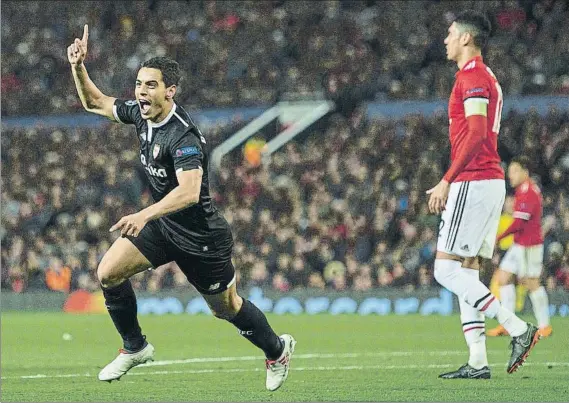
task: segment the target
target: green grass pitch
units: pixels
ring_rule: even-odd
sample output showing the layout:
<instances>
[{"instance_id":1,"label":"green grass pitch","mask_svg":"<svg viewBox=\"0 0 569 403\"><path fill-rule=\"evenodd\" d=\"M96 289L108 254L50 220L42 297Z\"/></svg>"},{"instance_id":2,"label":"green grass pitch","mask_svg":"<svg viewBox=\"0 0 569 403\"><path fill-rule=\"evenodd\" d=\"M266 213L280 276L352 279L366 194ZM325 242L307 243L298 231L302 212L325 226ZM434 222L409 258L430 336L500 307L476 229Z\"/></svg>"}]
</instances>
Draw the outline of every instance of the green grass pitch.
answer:
<instances>
[{"instance_id":1,"label":"green grass pitch","mask_svg":"<svg viewBox=\"0 0 569 403\"><path fill-rule=\"evenodd\" d=\"M275 393L264 389L265 371L264 362L259 351L242 338L231 325L207 316L174 315L140 317L143 330L156 349L154 365L135 368L120 381L109 384L97 380L97 372L116 355L120 342L109 318L104 315L71 315L60 313L3 313L2 318L1 401L243 401L569 401L569 318L553 318L554 335L550 338L540 341L524 366L515 374L507 375L505 367L509 354L509 338L489 338L487 342L492 380L443 380L436 378L440 372L456 368L467 360L467 352L458 317L321 315L283 316L268 315L276 332L293 334L298 342L287 383ZM72 340L64 340L63 333L71 334ZM488 328L496 323L489 320Z\"/></svg>"}]
</instances>

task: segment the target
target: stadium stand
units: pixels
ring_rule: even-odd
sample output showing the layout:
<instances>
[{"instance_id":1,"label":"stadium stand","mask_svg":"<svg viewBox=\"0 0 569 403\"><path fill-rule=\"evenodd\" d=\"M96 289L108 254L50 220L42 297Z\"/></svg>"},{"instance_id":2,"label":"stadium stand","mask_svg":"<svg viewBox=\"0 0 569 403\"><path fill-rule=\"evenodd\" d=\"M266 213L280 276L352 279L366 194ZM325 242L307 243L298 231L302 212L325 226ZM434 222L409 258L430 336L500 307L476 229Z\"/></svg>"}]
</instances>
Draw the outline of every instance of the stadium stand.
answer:
<instances>
[{"instance_id":1,"label":"stadium stand","mask_svg":"<svg viewBox=\"0 0 569 403\"><path fill-rule=\"evenodd\" d=\"M256 2L177 1L171 2L153 0L148 2L106 2L95 8L87 2L58 2L44 8L40 2L18 3L18 7L7 5L2 14L2 72L2 116L59 114L80 111L81 107L69 74L65 53L53 43L65 43L79 34L83 23L91 23L91 47L87 63L95 81L101 88L118 96L131 96L136 71L142 61L154 55L167 55L179 60L186 74L179 101L193 109L240 105L273 104L288 92L303 94L321 91L334 93L342 88L357 89L361 97L381 99L419 99L448 98L456 67L445 61L443 41L447 25L455 12L465 7L482 8L494 18L495 31L485 59L499 78L506 95L544 94L569 94L569 23L569 8L564 0L475 2L429 1L416 2L332 1L324 2L322 7L313 7L311 2L286 1ZM156 23L147 23L151 12Z\"/></svg>"},{"instance_id":2,"label":"stadium stand","mask_svg":"<svg viewBox=\"0 0 569 403\"><path fill-rule=\"evenodd\" d=\"M424 190L441 176L448 157L445 116L412 116L397 120L368 119L356 105L365 100L447 99L456 67L444 60L443 32L458 7L482 8L494 18L495 32L485 57L502 83L505 95L569 94L569 23L569 8L564 1L453 2L445 1L400 2L330 1L319 7L300 1L244 2L187 1L171 2L153 0L146 2L105 2L99 7L91 7L88 2L56 2L45 8L38 2L7 3L2 12L2 117L57 115L82 111L63 51L53 43L66 43L79 33L83 22L92 25L88 64L93 80L107 93L122 97L132 97L133 78L141 62L152 56L166 54L179 60L186 74L178 101L191 110L231 106L272 105L288 93L325 95L336 101L338 114L326 118L324 124L275 153L269 166L251 167L240 155L226 159L214 182L216 201L232 225L236 241L234 258L243 284L270 284L278 290L300 287L365 289L388 286L425 287L433 285L432 264L438 220L426 214ZM98 289L94 269L113 239L106 230L117 218L151 203L129 129L110 124L96 127L20 128L13 124L2 135L2 288L20 292L29 289ZM546 266L548 288L569 287L569 205L567 188L569 181L569 119L566 111L552 111L547 115L510 113L502 124L500 151L505 161L522 151L534 159L545 196ZM170 264L137 277L136 287L149 290L187 286L184 279ZM244 124L235 121L207 128L208 140L213 147ZM157 13L156 24L144 23L151 13Z\"/></svg>"},{"instance_id":3,"label":"stadium stand","mask_svg":"<svg viewBox=\"0 0 569 403\"><path fill-rule=\"evenodd\" d=\"M385 286L426 287L433 285L432 266L438 219L427 213L424 191L436 182L446 167L448 150L446 117L413 115L397 120L366 118L360 108L350 119L334 114L325 119L325 123L275 153L269 165L251 166L241 154L226 160L215 178L214 197L233 228L236 241L234 259L243 285L269 285L280 290L304 287L363 290ZM114 238L107 230L117 219L150 203L130 128L110 123L100 128L53 129L43 128L13 129L4 132L2 138L3 183L2 190L2 287L16 291L31 289L97 289L95 270L98 262ZM519 153L529 154L537 163L536 175L544 190L544 209L546 282L549 289L569 288L569 113L552 109L548 115L511 113L503 119L500 148L504 161ZM153 290L172 287L190 287L174 265L166 265L155 271L148 271L136 277L135 284L140 289ZM235 123L224 127L216 127L207 133L213 145L235 130ZM113 140L101 142L101 135Z\"/></svg>"}]
</instances>

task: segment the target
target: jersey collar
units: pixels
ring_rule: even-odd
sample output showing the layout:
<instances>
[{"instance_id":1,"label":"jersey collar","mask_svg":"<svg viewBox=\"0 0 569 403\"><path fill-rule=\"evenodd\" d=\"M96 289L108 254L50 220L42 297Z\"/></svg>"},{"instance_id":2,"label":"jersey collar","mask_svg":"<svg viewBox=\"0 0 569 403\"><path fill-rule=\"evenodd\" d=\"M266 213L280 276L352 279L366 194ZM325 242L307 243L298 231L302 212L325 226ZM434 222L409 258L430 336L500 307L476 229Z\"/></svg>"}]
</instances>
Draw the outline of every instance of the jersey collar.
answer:
<instances>
[{"instance_id":1,"label":"jersey collar","mask_svg":"<svg viewBox=\"0 0 569 403\"><path fill-rule=\"evenodd\" d=\"M482 56L475 56L467 61L460 70L455 73L455 77L456 76L463 71L466 67L470 65L471 61L472 62L484 63L483 62Z\"/></svg>"},{"instance_id":2,"label":"jersey collar","mask_svg":"<svg viewBox=\"0 0 569 403\"><path fill-rule=\"evenodd\" d=\"M522 193L522 189L526 189L533 184L533 181L531 177L530 177L523 182L517 187L516 188L516 193L518 192Z\"/></svg>"},{"instance_id":3,"label":"jersey collar","mask_svg":"<svg viewBox=\"0 0 569 403\"><path fill-rule=\"evenodd\" d=\"M173 105L169 113L162 121L158 123L153 123L155 122L148 121L148 126L153 128L157 128L162 126L166 124L171 118L174 114L177 108L176 103L173 103Z\"/></svg>"}]
</instances>

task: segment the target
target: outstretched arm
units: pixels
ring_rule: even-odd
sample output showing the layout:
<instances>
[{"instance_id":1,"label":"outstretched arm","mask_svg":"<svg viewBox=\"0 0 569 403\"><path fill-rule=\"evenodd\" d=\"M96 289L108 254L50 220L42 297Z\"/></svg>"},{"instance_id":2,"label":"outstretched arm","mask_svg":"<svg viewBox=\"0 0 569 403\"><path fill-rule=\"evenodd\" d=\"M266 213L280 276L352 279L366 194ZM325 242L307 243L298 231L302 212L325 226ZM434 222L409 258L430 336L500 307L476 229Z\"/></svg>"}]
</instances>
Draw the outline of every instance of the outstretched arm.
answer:
<instances>
[{"instance_id":1,"label":"outstretched arm","mask_svg":"<svg viewBox=\"0 0 569 403\"><path fill-rule=\"evenodd\" d=\"M113 109L115 98L103 94L92 81L89 77L87 70L83 63L87 53L88 31L88 25L85 25L82 39L76 38L74 42L67 48L67 53L77 91L81 100L83 106L87 111L101 115L114 120Z\"/></svg>"}]
</instances>

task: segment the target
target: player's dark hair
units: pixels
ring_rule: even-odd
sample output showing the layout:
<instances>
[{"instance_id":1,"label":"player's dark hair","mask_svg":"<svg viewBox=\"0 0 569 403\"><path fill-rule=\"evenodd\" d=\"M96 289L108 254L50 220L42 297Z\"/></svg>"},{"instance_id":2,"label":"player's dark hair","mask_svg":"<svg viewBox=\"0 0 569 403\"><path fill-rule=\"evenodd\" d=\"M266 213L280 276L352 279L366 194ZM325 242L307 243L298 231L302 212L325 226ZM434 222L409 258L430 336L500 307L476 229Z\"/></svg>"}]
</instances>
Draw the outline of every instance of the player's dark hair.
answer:
<instances>
[{"instance_id":1,"label":"player's dark hair","mask_svg":"<svg viewBox=\"0 0 569 403\"><path fill-rule=\"evenodd\" d=\"M178 85L180 81L181 75L179 64L174 60L170 58L166 57L154 57L144 62L141 67L152 68L160 70L162 74L162 77L166 87L169 87L173 85Z\"/></svg>"},{"instance_id":2,"label":"player's dark hair","mask_svg":"<svg viewBox=\"0 0 569 403\"><path fill-rule=\"evenodd\" d=\"M531 172L531 159L528 157L524 155L513 157L510 163L515 163L519 165L525 170L529 172L530 170Z\"/></svg>"},{"instance_id":3,"label":"player's dark hair","mask_svg":"<svg viewBox=\"0 0 569 403\"><path fill-rule=\"evenodd\" d=\"M470 33L472 35L474 44L477 48L483 49L487 42L491 32L491 24L487 17L483 13L472 10L466 10L458 15L455 19L455 23L464 28L466 32Z\"/></svg>"}]
</instances>

